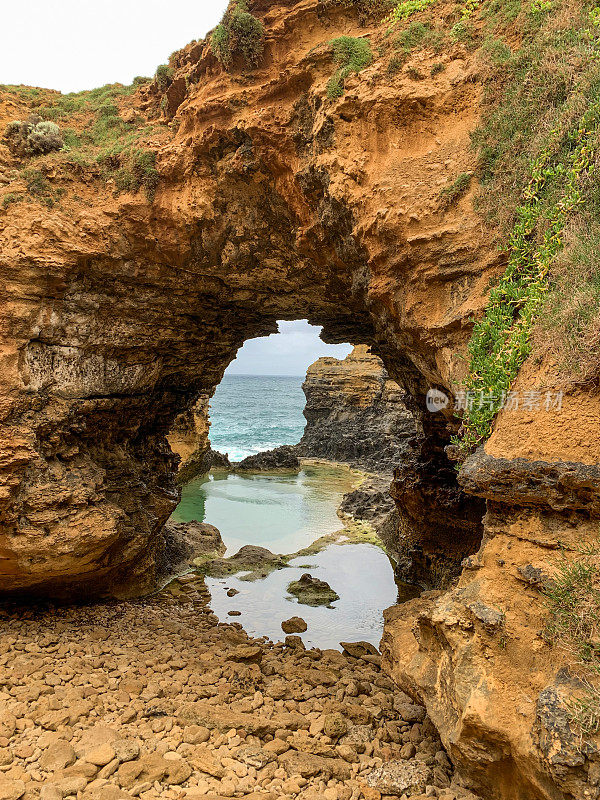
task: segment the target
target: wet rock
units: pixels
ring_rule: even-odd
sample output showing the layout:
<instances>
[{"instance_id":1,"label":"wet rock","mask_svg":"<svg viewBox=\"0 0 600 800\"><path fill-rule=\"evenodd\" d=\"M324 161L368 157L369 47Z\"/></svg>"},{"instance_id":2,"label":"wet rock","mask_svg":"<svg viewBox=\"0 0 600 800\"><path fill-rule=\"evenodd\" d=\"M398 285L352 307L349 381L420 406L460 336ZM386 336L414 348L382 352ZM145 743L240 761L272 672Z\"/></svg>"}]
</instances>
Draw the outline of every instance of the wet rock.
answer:
<instances>
[{"instance_id":1,"label":"wet rock","mask_svg":"<svg viewBox=\"0 0 600 800\"><path fill-rule=\"evenodd\" d=\"M390 761L369 774L366 779L367 785L386 795L402 796L404 794L417 794L424 793L432 778L432 770L422 762L416 761L406 761Z\"/></svg>"},{"instance_id":2,"label":"wet rock","mask_svg":"<svg viewBox=\"0 0 600 800\"><path fill-rule=\"evenodd\" d=\"M328 583L313 577L308 572L301 576L299 580L291 582L287 588L289 592L297 597L299 603L311 606L329 605L334 602L340 599L338 594L332 589Z\"/></svg>"},{"instance_id":3,"label":"wet rock","mask_svg":"<svg viewBox=\"0 0 600 800\"><path fill-rule=\"evenodd\" d=\"M202 561L210 557L214 558L223 555L226 549L218 529L211 525L194 521L183 523L177 523L169 521L162 530L163 544L157 555L157 561L161 574L167 576L179 574L198 560Z\"/></svg>"},{"instance_id":4,"label":"wet rock","mask_svg":"<svg viewBox=\"0 0 600 800\"><path fill-rule=\"evenodd\" d=\"M220 558L209 561L204 566L204 571L214 577L226 577L241 572L255 573L257 576L263 573L265 575L272 570L285 567L287 563L283 557L275 554L263 547L252 545L245 545L236 554L226 559Z\"/></svg>"},{"instance_id":5,"label":"wet rock","mask_svg":"<svg viewBox=\"0 0 600 800\"><path fill-rule=\"evenodd\" d=\"M296 446L284 445L273 450L260 453L248 457L241 462L233 465L233 468L238 471L249 471L258 472L263 471L286 470L296 471L300 469L300 461L298 457L298 451Z\"/></svg>"},{"instance_id":6,"label":"wet rock","mask_svg":"<svg viewBox=\"0 0 600 800\"><path fill-rule=\"evenodd\" d=\"M300 617L295 616L291 618L282 622L281 625L282 629L286 634L290 634L301 633L306 632L308 627L306 621Z\"/></svg>"}]
</instances>

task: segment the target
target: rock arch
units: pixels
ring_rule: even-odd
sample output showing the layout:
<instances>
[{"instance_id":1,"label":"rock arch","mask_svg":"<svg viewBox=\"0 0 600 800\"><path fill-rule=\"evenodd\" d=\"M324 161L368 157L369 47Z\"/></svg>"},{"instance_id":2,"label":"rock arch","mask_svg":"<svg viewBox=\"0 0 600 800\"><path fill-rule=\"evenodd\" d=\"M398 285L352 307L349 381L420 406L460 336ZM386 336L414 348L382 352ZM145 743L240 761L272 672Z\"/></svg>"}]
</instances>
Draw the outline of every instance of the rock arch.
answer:
<instances>
[{"instance_id":1,"label":"rock arch","mask_svg":"<svg viewBox=\"0 0 600 800\"><path fill-rule=\"evenodd\" d=\"M3 437L0 510L0 584L5 591L113 590L119 583L151 581L161 527L176 502L173 457L164 438L174 418L202 393L211 394L244 339L274 332L276 320L304 318L323 327L326 341L370 344L409 393L420 415L423 393L433 384L451 388L458 376L455 354L465 347L469 316L482 308L488 279L500 261L472 210L469 196L448 210L439 207L439 185L471 163L466 140L477 118L471 104L477 91L463 66L454 66L441 85L380 87L374 99L364 79L335 105L322 100L330 65L325 51L305 60L307 42L298 43L288 28L268 44L264 67L245 80L227 79L206 50L196 62L189 51L180 61L194 80L177 112L177 133L157 157L161 183L155 201L98 190L93 204L66 200L61 210L43 211L34 207L9 218L1 234L1 272L5 281L1 380ZM443 497L445 520L464 521L463 532L477 524L458 491L441 448L448 438L447 420L431 418L409 475L399 476L394 493L411 518L424 510L409 500L418 484L426 505ZM325 42L330 20L312 20L311 40ZM307 9L279 9L305 25ZM437 472L435 487L424 473Z\"/></svg>"}]
</instances>

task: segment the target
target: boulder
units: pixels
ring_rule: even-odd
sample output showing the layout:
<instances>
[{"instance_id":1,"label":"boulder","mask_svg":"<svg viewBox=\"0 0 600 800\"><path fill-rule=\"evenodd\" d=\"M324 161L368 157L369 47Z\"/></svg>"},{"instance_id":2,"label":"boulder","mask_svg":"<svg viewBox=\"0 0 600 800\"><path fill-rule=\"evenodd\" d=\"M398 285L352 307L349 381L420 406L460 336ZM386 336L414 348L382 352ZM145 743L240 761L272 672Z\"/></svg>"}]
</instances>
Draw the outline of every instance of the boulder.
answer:
<instances>
[{"instance_id":1,"label":"boulder","mask_svg":"<svg viewBox=\"0 0 600 800\"><path fill-rule=\"evenodd\" d=\"M308 627L306 621L300 617L296 616L282 622L281 625L282 630L287 634L293 634L306 632Z\"/></svg>"}]
</instances>

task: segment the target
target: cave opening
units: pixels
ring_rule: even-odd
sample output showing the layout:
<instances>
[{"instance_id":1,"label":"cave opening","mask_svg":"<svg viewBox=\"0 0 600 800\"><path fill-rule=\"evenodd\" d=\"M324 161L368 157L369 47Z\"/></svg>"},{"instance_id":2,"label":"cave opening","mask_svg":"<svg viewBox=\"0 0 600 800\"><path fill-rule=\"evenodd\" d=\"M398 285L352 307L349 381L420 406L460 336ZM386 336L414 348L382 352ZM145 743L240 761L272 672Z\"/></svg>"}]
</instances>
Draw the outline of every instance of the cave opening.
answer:
<instances>
[{"instance_id":1,"label":"cave opening","mask_svg":"<svg viewBox=\"0 0 600 800\"><path fill-rule=\"evenodd\" d=\"M179 472L182 498L170 521L179 533L197 530L199 524L213 525L212 534L219 537L219 552L211 539L209 553L202 552L195 560L211 596L211 607L223 623L236 617L252 635L281 638L280 623L293 613L301 615L308 627L304 643L320 647L337 647L340 640L359 639L377 647L383 632L383 611L389 606L418 592L418 587L395 583L395 564L380 537L380 531L389 534L396 525L396 512L389 490L395 461L403 451L403 441L415 434L414 420L403 402L403 390L389 378L381 360L364 345L326 344L320 339L321 327L300 320L278 322L278 334L247 340L225 373L212 398L203 395L193 409L177 419L168 441L182 459ZM304 592L301 580L307 575L324 589L323 597L313 597L313 585L307 582Z\"/></svg>"}]
</instances>

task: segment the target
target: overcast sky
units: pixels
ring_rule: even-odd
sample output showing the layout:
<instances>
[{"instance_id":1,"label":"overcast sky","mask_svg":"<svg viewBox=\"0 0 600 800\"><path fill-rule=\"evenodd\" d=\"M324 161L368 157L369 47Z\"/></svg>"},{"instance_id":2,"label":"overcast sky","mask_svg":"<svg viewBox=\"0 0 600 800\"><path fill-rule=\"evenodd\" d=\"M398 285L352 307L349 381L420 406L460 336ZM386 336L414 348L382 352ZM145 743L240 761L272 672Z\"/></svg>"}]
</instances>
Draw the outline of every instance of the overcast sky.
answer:
<instances>
[{"instance_id":1,"label":"overcast sky","mask_svg":"<svg viewBox=\"0 0 600 800\"><path fill-rule=\"evenodd\" d=\"M342 359L352 351L351 345L328 345L320 340L319 335L322 328L310 325L305 321L279 322L280 333L262 338L248 340L240 350L237 359L229 367L226 374L283 375L297 375L304 376L308 367L321 356L331 356Z\"/></svg>"},{"instance_id":2,"label":"overcast sky","mask_svg":"<svg viewBox=\"0 0 600 800\"><path fill-rule=\"evenodd\" d=\"M28 2L2 2L2 40L0 50L0 84L23 84L60 90L64 93L89 89L115 82L129 84L136 75L152 76L157 66L167 61L170 54L192 40L201 38L218 23L227 4L225 0L95 0L28 0Z\"/></svg>"}]
</instances>

